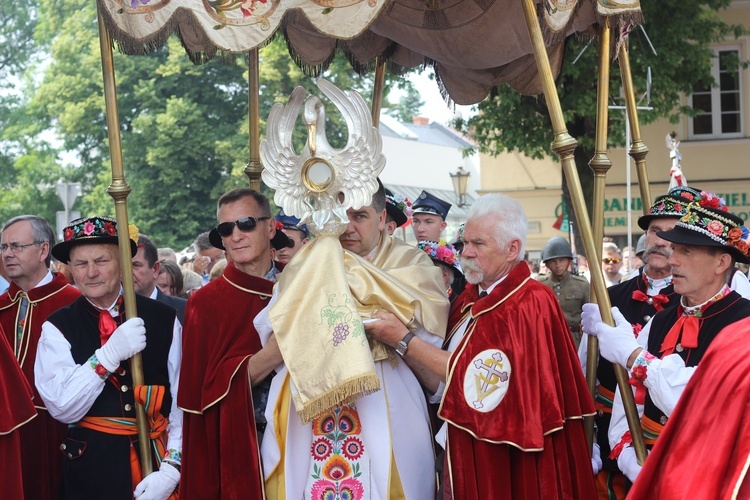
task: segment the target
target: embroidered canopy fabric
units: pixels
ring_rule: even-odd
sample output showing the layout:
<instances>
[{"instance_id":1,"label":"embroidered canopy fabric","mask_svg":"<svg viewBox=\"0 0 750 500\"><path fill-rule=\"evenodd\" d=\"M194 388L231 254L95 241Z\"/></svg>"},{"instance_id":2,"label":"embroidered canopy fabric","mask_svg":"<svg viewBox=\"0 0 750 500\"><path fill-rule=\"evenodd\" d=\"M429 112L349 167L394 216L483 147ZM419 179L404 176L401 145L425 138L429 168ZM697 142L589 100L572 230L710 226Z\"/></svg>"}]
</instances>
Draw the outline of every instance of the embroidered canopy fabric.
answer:
<instances>
[{"instance_id":1,"label":"embroidered canopy fabric","mask_svg":"<svg viewBox=\"0 0 750 500\"><path fill-rule=\"evenodd\" d=\"M376 57L386 58L393 64L408 68L432 63L442 87L456 104L478 103L498 84L507 83L522 93L535 94L541 91L520 0L156 0L98 0L107 26L122 50L130 54L141 54L161 46L172 33L177 33L193 61L202 62L222 53L241 53L264 44L279 31L285 36L295 61L309 72L317 74L330 63L337 49L345 51L356 70L361 72L373 67ZM547 44L553 70L557 74L561 68L564 40L569 34L589 32L596 22L608 16L617 40L642 20L639 0L536 0L538 16Z\"/></svg>"}]
</instances>

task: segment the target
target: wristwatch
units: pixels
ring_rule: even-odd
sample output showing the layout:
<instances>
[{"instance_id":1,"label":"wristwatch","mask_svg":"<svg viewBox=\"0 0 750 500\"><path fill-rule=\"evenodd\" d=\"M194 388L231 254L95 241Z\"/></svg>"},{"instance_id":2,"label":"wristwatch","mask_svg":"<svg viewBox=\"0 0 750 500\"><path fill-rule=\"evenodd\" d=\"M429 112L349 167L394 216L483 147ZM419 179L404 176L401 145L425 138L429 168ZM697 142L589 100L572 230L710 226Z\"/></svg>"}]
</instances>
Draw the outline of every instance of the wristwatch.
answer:
<instances>
[{"instance_id":1,"label":"wristwatch","mask_svg":"<svg viewBox=\"0 0 750 500\"><path fill-rule=\"evenodd\" d=\"M398 342L395 347L396 352L402 357L406 354L408 347L409 343L416 334L410 332L405 335L403 339Z\"/></svg>"}]
</instances>

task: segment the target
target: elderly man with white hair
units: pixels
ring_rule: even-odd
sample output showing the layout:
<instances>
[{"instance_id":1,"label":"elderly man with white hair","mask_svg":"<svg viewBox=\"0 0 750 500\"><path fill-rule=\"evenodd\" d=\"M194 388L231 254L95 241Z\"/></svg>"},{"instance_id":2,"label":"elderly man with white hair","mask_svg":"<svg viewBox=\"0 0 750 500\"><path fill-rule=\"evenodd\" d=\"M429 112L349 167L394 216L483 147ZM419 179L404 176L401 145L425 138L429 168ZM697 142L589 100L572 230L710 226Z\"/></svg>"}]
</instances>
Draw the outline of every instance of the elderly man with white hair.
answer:
<instances>
[{"instance_id":1,"label":"elderly man with white hair","mask_svg":"<svg viewBox=\"0 0 750 500\"><path fill-rule=\"evenodd\" d=\"M439 415L445 422L438 437L444 439L446 452L445 498L597 498L582 418L595 410L579 365L564 315L552 291L531 278L528 267L523 261L527 222L522 207L510 197L494 194L483 196L472 205L464 230L461 264L469 285L453 305L446 341L447 353L415 338L410 344L405 359L431 391L443 392ZM404 336L404 328L387 313L380 313L381 321L369 324L367 331L386 344L394 345Z\"/></svg>"}]
</instances>

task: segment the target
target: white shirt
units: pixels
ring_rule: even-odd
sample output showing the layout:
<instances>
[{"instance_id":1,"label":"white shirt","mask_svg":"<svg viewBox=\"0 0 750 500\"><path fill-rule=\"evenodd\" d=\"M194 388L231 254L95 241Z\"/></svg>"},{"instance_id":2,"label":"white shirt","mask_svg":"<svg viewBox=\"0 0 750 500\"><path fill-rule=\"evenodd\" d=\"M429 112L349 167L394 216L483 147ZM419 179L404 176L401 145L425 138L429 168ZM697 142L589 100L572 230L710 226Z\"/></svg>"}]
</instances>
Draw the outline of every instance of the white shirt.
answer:
<instances>
[{"instance_id":1,"label":"white shirt","mask_svg":"<svg viewBox=\"0 0 750 500\"><path fill-rule=\"evenodd\" d=\"M47 320L42 326L42 333L38 344L34 370L36 387L51 416L63 423L70 424L78 421L86 415L103 389L106 381L101 378L87 362L81 365L76 364L71 353L71 345L57 327ZM181 327L179 321L175 319L172 341L168 356L168 371L172 400L169 417L168 432L168 449L182 451L182 411L177 406L177 397L181 355ZM108 309L113 318L118 314L114 311L115 302Z\"/></svg>"}]
</instances>

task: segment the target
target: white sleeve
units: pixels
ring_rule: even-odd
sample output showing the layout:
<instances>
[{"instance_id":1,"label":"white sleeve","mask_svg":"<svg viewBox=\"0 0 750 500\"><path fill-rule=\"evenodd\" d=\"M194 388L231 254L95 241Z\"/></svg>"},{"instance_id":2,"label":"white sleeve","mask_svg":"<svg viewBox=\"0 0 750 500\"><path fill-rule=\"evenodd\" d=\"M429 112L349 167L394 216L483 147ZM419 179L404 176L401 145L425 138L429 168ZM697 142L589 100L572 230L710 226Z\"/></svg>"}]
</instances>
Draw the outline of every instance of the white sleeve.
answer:
<instances>
[{"instance_id":1,"label":"white sleeve","mask_svg":"<svg viewBox=\"0 0 750 500\"><path fill-rule=\"evenodd\" d=\"M750 300L750 281L746 275L740 271L735 271L730 285L731 288L745 298Z\"/></svg>"},{"instance_id":2,"label":"white sleeve","mask_svg":"<svg viewBox=\"0 0 750 500\"><path fill-rule=\"evenodd\" d=\"M253 319L253 324L259 336L262 346L263 344L264 348L273 332L273 328L270 321L270 314L269 316L270 309L276 302L278 298L277 288L274 286L273 294L266 307L261 310Z\"/></svg>"},{"instance_id":3,"label":"white sleeve","mask_svg":"<svg viewBox=\"0 0 750 500\"><path fill-rule=\"evenodd\" d=\"M648 389L649 395L654 403L666 416L670 416L690 379L695 371L696 367L686 367L681 357L675 353L660 359L654 359L649 362L643 385Z\"/></svg>"},{"instance_id":4,"label":"white sleeve","mask_svg":"<svg viewBox=\"0 0 750 500\"><path fill-rule=\"evenodd\" d=\"M645 350L647 350L649 335L650 337L650 331L652 320L649 320L643 328L639 334L636 339L637 343Z\"/></svg>"},{"instance_id":5,"label":"white sleeve","mask_svg":"<svg viewBox=\"0 0 750 500\"><path fill-rule=\"evenodd\" d=\"M64 423L75 423L85 416L103 389L105 382L88 362L81 365L75 364L71 352L71 345L57 328L49 322L42 324L42 332L38 345L34 368L35 385L47 409L52 417Z\"/></svg>"},{"instance_id":6,"label":"white sleeve","mask_svg":"<svg viewBox=\"0 0 750 500\"><path fill-rule=\"evenodd\" d=\"M180 374L181 360L182 332L182 326L176 317L173 329L173 337L168 356L168 369L172 399L167 430L168 434L168 443L167 447L170 452L175 451L181 454L182 446L182 434L183 414L182 410L178 408L177 403L178 387Z\"/></svg>"},{"instance_id":7,"label":"white sleeve","mask_svg":"<svg viewBox=\"0 0 750 500\"><path fill-rule=\"evenodd\" d=\"M588 339L589 335L584 333L581 337L581 341L578 350L578 356L584 375L586 375L587 366L588 348Z\"/></svg>"},{"instance_id":8,"label":"white sleeve","mask_svg":"<svg viewBox=\"0 0 750 500\"><path fill-rule=\"evenodd\" d=\"M610 449L614 449L618 445L629 428L625 413L619 388L619 386L616 388L608 434ZM643 414L643 405L635 405L640 418Z\"/></svg>"},{"instance_id":9,"label":"white sleeve","mask_svg":"<svg viewBox=\"0 0 750 500\"><path fill-rule=\"evenodd\" d=\"M422 325L415 321L414 325L416 328L415 335L423 341L431 345L440 349L442 346L444 338L437 335L431 333L426 330Z\"/></svg>"}]
</instances>

